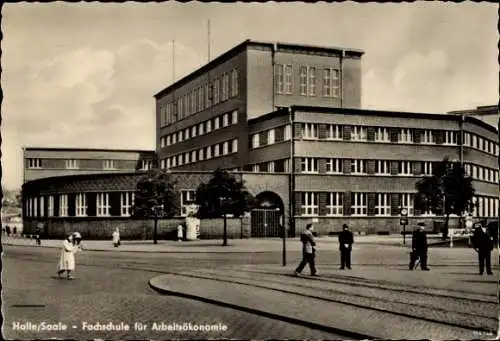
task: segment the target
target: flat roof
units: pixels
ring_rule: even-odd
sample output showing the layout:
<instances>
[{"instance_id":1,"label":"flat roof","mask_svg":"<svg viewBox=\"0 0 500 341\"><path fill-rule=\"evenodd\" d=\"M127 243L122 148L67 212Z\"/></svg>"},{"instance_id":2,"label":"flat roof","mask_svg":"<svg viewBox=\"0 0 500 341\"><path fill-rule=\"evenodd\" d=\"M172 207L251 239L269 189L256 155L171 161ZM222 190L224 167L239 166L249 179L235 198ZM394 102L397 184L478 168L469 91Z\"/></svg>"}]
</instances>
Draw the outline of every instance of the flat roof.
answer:
<instances>
[{"instance_id":1,"label":"flat roof","mask_svg":"<svg viewBox=\"0 0 500 341\"><path fill-rule=\"evenodd\" d=\"M115 152L120 152L143 153L155 153L155 150L146 150L124 149L118 149L96 148L68 148L60 147L62 148L56 147L23 147L23 150L30 151L84 151Z\"/></svg>"},{"instance_id":2,"label":"flat roof","mask_svg":"<svg viewBox=\"0 0 500 341\"><path fill-rule=\"evenodd\" d=\"M303 50L330 53L345 53L360 56L364 54L364 50L347 48L322 46L316 45L274 42L262 41L257 41L248 39L218 56L214 59L182 78L168 86L154 95L155 99L169 92L174 88L182 86L200 75L208 71L223 62L242 52L249 46L253 46L266 47L272 49L275 45L278 50L282 49Z\"/></svg>"}]
</instances>

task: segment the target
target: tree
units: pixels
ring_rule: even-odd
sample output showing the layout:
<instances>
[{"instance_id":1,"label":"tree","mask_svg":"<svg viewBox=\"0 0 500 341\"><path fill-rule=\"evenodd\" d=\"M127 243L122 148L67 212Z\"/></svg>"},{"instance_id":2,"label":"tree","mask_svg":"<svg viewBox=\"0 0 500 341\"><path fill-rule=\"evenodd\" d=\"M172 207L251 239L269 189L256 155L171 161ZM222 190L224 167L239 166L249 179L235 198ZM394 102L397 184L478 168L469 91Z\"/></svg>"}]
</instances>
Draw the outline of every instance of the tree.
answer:
<instances>
[{"instance_id":1,"label":"tree","mask_svg":"<svg viewBox=\"0 0 500 341\"><path fill-rule=\"evenodd\" d=\"M143 219L145 218L154 219L154 243L157 244L157 229L158 219L164 217L173 217L177 212L177 204L175 187L175 183L171 178L169 174L154 168L138 180L134 197L134 204L132 208L132 217L138 219Z\"/></svg>"},{"instance_id":2,"label":"tree","mask_svg":"<svg viewBox=\"0 0 500 341\"><path fill-rule=\"evenodd\" d=\"M226 171L218 169L212 174L211 179L206 183L200 184L196 192L196 203L199 207L198 212L198 218L215 218L224 217L224 237L223 246L227 245L226 215L230 214L236 217L240 217L246 212L250 211L255 205L255 198L248 191L245 186L243 181L238 180Z\"/></svg>"},{"instance_id":3,"label":"tree","mask_svg":"<svg viewBox=\"0 0 500 341\"><path fill-rule=\"evenodd\" d=\"M432 210L431 211L445 215L445 222L443 234L443 239L448 237L449 217L452 213L462 217L464 212L472 210L472 199L474 195L474 189L472 185L472 178L466 174L465 170L459 162L451 162L446 158L434 167L434 174L419 181L416 184L417 193L415 199L415 208L424 211Z\"/></svg>"}]
</instances>

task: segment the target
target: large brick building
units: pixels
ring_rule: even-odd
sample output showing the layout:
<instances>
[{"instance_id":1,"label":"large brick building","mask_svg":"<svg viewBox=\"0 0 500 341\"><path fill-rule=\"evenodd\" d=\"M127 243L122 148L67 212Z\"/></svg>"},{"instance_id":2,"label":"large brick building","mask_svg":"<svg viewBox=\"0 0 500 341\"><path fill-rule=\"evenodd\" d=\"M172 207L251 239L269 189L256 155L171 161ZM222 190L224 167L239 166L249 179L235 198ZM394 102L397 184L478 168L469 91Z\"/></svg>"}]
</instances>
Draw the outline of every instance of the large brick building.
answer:
<instances>
[{"instance_id":1,"label":"large brick building","mask_svg":"<svg viewBox=\"0 0 500 341\"><path fill-rule=\"evenodd\" d=\"M278 236L282 223L292 235L310 221L315 221L319 234L338 231L342 223L349 223L355 231L399 231L399 211L404 207L408 209L411 223L416 219L431 222L440 218L439 212L417 212L413 206L415 183L421 178L432 174L434 164L445 157L462 162L472 178L476 190L474 216L479 217L498 217L498 129L466 114L434 114L365 110L361 109L361 59L363 52L358 50L287 44L246 41L156 94L157 153L160 168L169 170L178 182L180 215L184 215L193 203L196 187L207 179L211 170L223 168L242 178L251 192L259 199L260 206L252 211L251 236ZM99 171L91 175L70 175L46 181L42 179L26 182L22 192L27 203L35 197L69 195L70 213L79 218L121 216L126 209L116 193L133 191L139 173L120 174ZM112 197L109 207L102 208L101 196L109 192ZM72 152L65 150L66 158L73 159ZM33 214L25 214L28 221Z\"/></svg>"}]
</instances>

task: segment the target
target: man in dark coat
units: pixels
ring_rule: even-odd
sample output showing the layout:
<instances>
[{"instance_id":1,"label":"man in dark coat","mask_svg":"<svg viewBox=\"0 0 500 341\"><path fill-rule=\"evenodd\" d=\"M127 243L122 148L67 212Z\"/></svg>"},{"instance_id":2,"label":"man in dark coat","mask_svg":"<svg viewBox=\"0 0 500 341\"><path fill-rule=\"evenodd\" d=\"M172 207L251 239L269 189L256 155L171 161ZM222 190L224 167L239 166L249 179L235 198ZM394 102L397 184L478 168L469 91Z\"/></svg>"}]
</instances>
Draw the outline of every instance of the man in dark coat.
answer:
<instances>
[{"instance_id":1,"label":"man in dark coat","mask_svg":"<svg viewBox=\"0 0 500 341\"><path fill-rule=\"evenodd\" d=\"M421 270L426 271L431 270L427 266L427 257L428 249L427 236L425 230L425 224L422 222L420 222L417 229L413 232L412 239L412 252L410 256L410 260L409 269L412 270L414 269L416 260L420 258L420 264Z\"/></svg>"},{"instance_id":2,"label":"man in dark coat","mask_svg":"<svg viewBox=\"0 0 500 341\"><path fill-rule=\"evenodd\" d=\"M491 252L493 249L493 238L489 230L480 223L476 223L473 227L474 227L474 231L472 241L473 246L475 250L478 254L479 262L479 273L481 276L484 272L484 268L486 264L486 270L488 275L492 275L491 264Z\"/></svg>"},{"instance_id":3,"label":"man in dark coat","mask_svg":"<svg viewBox=\"0 0 500 341\"><path fill-rule=\"evenodd\" d=\"M344 229L340 232L338 237L339 243L339 247L341 259L341 265L340 269L344 270L346 266L349 269L351 269L351 255L353 240L353 234L348 229L348 224L343 224L342 228Z\"/></svg>"},{"instance_id":4,"label":"man in dark coat","mask_svg":"<svg viewBox=\"0 0 500 341\"><path fill-rule=\"evenodd\" d=\"M306 229L301 235L301 241L303 245L302 256L302 260L298 267L296 268L295 273L296 276L299 276L306 265L308 263L310 268L311 276L316 276L317 272L315 266L315 247L316 243L312 232L313 230L313 224L307 224Z\"/></svg>"}]
</instances>

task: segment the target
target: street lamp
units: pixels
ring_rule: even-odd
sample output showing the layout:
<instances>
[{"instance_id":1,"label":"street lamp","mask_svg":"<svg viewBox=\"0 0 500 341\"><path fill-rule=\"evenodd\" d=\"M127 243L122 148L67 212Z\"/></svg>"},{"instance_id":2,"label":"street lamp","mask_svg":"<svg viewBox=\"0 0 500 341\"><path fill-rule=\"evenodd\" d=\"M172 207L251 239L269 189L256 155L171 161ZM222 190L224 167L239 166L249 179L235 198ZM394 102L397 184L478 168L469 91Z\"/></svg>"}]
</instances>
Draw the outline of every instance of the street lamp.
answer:
<instances>
[{"instance_id":1,"label":"street lamp","mask_svg":"<svg viewBox=\"0 0 500 341\"><path fill-rule=\"evenodd\" d=\"M221 210L223 215L223 242L222 246L227 246L227 220L225 207L227 202L226 203L227 198L225 197L219 197L220 205Z\"/></svg>"},{"instance_id":2,"label":"street lamp","mask_svg":"<svg viewBox=\"0 0 500 341\"><path fill-rule=\"evenodd\" d=\"M157 244L157 235L158 217L159 217L163 215L162 210L163 212L163 208L162 205L155 205L154 207L153 205L154 221L154 237L153 235L154 240L154 244Z\"/></svg>"}]
</instances>

